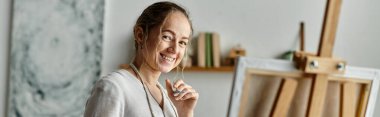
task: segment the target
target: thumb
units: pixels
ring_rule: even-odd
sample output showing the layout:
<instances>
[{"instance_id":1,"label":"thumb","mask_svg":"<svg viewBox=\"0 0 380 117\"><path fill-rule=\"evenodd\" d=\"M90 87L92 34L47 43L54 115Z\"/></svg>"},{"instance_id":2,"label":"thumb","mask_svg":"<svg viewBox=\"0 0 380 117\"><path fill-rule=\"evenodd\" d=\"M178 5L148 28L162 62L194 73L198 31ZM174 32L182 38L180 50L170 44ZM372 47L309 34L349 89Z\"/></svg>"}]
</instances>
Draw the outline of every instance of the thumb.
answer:
<instances>
[{"instance_id":1,"label":"thumb","mask_svg":"<svg viewBox=\"0 0 380 117\"><path fill-rule=\"evenodd\" d=\"M166 81L166 89L169 96L172 97L173 96L173 92L172 85L169 79L164 80Z\"/></svg>"}]
</instances>

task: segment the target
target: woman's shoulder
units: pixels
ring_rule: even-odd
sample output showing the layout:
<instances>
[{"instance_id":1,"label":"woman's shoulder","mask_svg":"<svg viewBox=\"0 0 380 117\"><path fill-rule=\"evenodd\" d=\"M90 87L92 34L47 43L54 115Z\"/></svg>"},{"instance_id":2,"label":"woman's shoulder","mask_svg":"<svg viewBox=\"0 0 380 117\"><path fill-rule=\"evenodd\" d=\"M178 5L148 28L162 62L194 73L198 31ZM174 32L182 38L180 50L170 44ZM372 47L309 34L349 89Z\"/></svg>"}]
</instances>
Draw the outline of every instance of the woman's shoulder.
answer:
<instances>
[{"instance_id":1,"label":"woman's shoulder","mask_svg":"<svg viewBox=\"0 0 380 117\"><path fill-rule=\"evenodd\" d=\"M107 74L108 75L106 75L101 78L106 79L111 79L115 80L115 78L116 78L131 77L130 73L128 73L130 72L124 69L119 69L117 70L112 72Z\"/></svg>"},{"instance_id":2,"label":"woman's shoulder","mask_svg":"<svg viewBox=\"0 0 380 117\"><path fill-rule=\"evenodd\" d=\"M124 82L121 80L124 80L130 77L131 77L127 72L127 71L121 69L116 71L106 74L108 75L106 75L101 77L97 82L100 83L107 82L105 83L110 83L116 85Z\"/></svg>"},{"instance_id":3,"label":"woman's shoulder","mask_svg":"<svg viewBox=\"0 0 380 117\"><path fill-rule=\"evenodd\" d=\"M131 85L131 83L135 82L133 77L128 71L123 69L119 69L119 70L112 72L100 78L96 83L96 87L105 88L119 88L119 89L123 87Z\"/></svg>"},{"instance_id":4,"label":"woman's shoulder","mask_svg":"<svg viewBox=\"0 0 380 117\"><path fill-rule=\"evenodd\" d=\"M91 94L87 101L86 108L86 115L92 115L97 114L101 115L108 114L116 114L114 113L119 111L115 111L112 109L116 109L122 105L123 105L123 99L125 99L124 92L124 88L123 90L122 85L119 79L121 79L123 75L120 75L115 71L104 76L97 80L91 92Z\"/></svg>"}]
</instances>

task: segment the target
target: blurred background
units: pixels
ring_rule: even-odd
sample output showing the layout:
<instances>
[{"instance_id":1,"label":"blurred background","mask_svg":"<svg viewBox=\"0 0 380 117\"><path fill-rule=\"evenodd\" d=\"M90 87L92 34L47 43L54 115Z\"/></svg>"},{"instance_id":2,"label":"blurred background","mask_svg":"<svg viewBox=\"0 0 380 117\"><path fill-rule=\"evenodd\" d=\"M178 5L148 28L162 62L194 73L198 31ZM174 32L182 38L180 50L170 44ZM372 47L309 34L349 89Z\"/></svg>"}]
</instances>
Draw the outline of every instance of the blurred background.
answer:
<instances>
[{"instance_id":1,"label":"blurred background","mask_svg":"<svg viewBox=\"0 0 380 117\"><path fill-rule=\"evenodd\" d=\"M221 57L227 56L230 49L239 44L246 50L246 56L271 59L275 58L290 50L298 49L299 31L299 24L302 20L305 24L305 50L309 52L317 52L325 8L326 0L315 0L311 1L299 0L236 0L232 1L224 0L195 0L191 1L175 1L190 11L190 15L194 28L194 37L200 32L217 32L220 36ZM132 28L137 18L145 8L157 0L106 0L88 1L82 0L84 3L78 3L74 8L85 13L94 14L79 20L73 20L68 17L62 18L67 20L49 20L48 25L57 25L62 27L53 30L54 34L63 36L60 41L66 42L57 54L53 52L39 56L42 52L36 51L33 60L42 61L56 60L68 61L74 58L81 58L78 63L84 66L72 66L65 69L74 67L83 70L79 75L71 75L69 82L85 83L87 87L78 87L83 89L82 93L86 93L93 82L100 77L118 69L120 64L129 63L134 51ZM342 0L342 4L333 55L346 60L349 65L363 67L380 69L380 22L380 9L378 0ZM6 116L7 108L11 103L10 98L11 90L10 81L11 73L17 73L17 67L11 67L21 64L12 59L12 49L17 47L11 45L15 42L32 43L27 41L17 41L17 36L24 27L14 27L19 21L41 21L28 17L22 17L14 18L16 12L29 13L29 11L21 10L16 8L42 7L48 10L52 6L56 6L69 0L50 1L46 0L33 0L27 3L23 0L0 0L0 117ZM185 80L199 91L200 97L194 116L202 117L206 116L215 117L226 116L232 84L233 72L207 72L190 71L184 72ZM76 87L70 87L74 88L60 92L65 94L66 99L71 96L82 100L86 99L87 94L79 94L74 92ZM64 53L68 52L87 51L77 47L89 47L90 56L80 53ZM65 37L69 39L77 38L84 40L82 45L75 45L78 40L64 41ZM377 101L374 116L380 116L380 101ZM161 82L166 78L174 79L175 74L171 73L162 75ZM86 6L93 8L90 4L98 4L100 10L88 10ZM45 37L42 32L38 38L55 38L50 33ZM44 13L34 13L30 11L30 16L39 16ZM81 33L82 29L87 31L87 28L95 28L93 32L89 31ZM23 5L15 7L15 3L24 1ZM47 74L54 74L57 70L47 71ZM73 58L59 58L69 54ZM42 20L42 24L24 24L36 26L44 25ZM67 12L66 16L73 16L72 12ZM43 3L40 7L32 2ZM34 62L39 65L49 63L41 62ZM80 115L81 111L76 114L64 116L71 116ZM53 83L60 78L51 79ZM60 68L59 64L52 68ZM72 38L64 35L74 35ZM79 110L84 110L78 105ZM68 33L61 34L60 31ZM71 79L80 76L81 78ZM70 25L65 27L65 23ZM28 36L22 38L26 40ZM58 106L53 106L59 110ZM39 43L48 43L43 41ZM50 58L56 56L57 58Z\"/></svg>"}]
</instances>

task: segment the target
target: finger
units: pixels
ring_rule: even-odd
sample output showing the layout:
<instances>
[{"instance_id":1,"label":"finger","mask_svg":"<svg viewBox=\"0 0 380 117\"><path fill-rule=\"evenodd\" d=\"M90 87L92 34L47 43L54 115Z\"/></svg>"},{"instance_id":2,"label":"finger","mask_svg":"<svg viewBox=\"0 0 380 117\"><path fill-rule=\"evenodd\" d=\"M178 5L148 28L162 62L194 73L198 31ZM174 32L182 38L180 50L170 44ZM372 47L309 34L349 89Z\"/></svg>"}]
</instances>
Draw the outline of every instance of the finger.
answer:
<instances>
[{"instance_id":1,"label":"finger","mask_svg":"<svg viewBox=\"0 0 380 117\"><path fill-rule=\"evenodd\" d=\"M191 93L191 89L184 89L180 94L179 92L177 96L175 95L177 94L173 95L177 97L175 99L178 100L182 99L183 96L189 93Z\"/></svg>"},{"instance_id":2,"label":"finger","mask_svg":"<svg viewBox=\"0 0 380 117\"><path fill-rule=\"evenodd\" d=\"M180 92L186 88L191 89L193 88L189 85L185 85L187 84L183 83L177 87L176 90Z\"/></svg>"},{"instance_id":3,"label":"finger","mask_svg":"<svg viewBox=\"0 0 380 117\"><path fill-rule=\"evenodd\" d=\"M180 79L176 81L175 82L173 86L174 87L176 88L180 85L184 83L184 81Z\"/></svg>"},{"instance_id":4,"label":"finger","mask_svg":"<svg viewBox=\"0 0 380 117\"><path fill-rule=\"evenodd\" d=\"M173 94L172 84L171 83L169 79L164 80L166 81L166 89L169 96L172 96Z\"/></svg>"},{"instance_id":5,"label":"finger","mask_svg":"<svg viewBox=\"0 0 380 117\"><path fill-rule=\"evenodd\" d=\"M181 98L181 100L194 99L198 99L199 95L197 92L192 92L190 93L189 93L185 95Z\"/></svg>"},{"instance_id":6,"label":"finger","mask_svg":"<svg viewBox=\"0 0 380 117\"><path fill-rule=\"evenodd\" d=\"M175 91L174 92L174 96L177 97L181 95L183 95L187 92L188 92L192 91L188 89L192 89L190 88L187 89L178 89Z\"/></svg>"}]
</instances>

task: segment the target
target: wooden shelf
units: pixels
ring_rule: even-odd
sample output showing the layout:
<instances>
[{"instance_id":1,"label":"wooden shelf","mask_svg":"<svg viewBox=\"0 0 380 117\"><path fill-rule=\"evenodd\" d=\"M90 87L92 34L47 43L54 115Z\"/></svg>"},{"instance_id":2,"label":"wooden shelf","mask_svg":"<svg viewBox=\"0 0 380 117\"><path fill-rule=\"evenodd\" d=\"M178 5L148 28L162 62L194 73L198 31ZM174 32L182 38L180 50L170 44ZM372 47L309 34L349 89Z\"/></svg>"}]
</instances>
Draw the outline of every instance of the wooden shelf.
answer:
<instances>
[{"instance_id":1,"label":"wooden shelf","mask_svg":"<svg viewBox=\"0 0 380 117\"><path fill-rule=\"evenodd\" d=\"M184 70L184 72L233 72L234 68L234 66L222 66L218 68L214 68L198 67L186 67ZM122 64L118 67L121 68L127 68L130 66L127 64Z\"/></svg>"},{"instance_id":2,"label":"wooden shelf","mask_svg":"<svg viewBox=\"0 0 380 117\"><path fill-rule=\"evenodd\" d=\"M123 69L127 69L129 66L129 64L122 64L118 66L120 67L118 68Z\"/></svg>"},{"instance_id":3,"label":"wooden shelf","mask_svg":"<svg viewBox=\"0 0 380 117\"><path fill-rule=\"evenodd\" d=\"M199 72L233 72L234 68L234 66L222 66L218 68L213 68L197 67L188 67L184 69L184 71Z\"/></svg>"}]
</instances>

